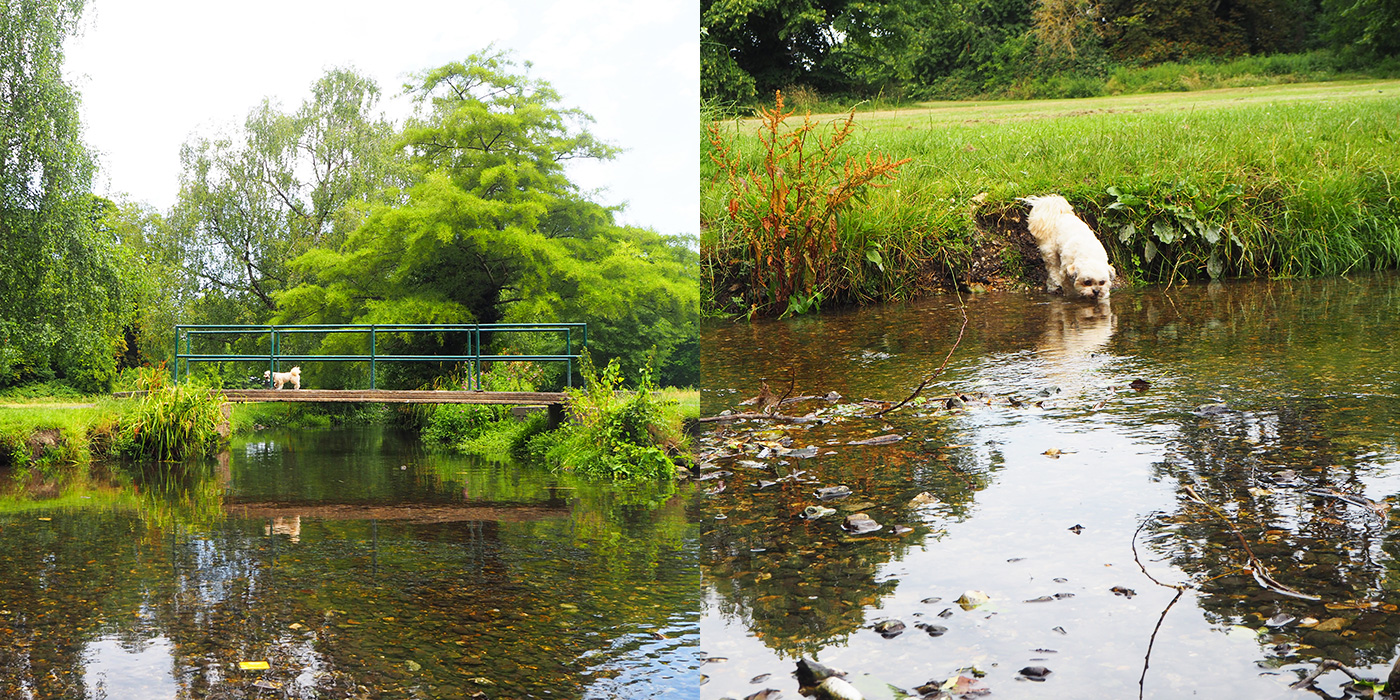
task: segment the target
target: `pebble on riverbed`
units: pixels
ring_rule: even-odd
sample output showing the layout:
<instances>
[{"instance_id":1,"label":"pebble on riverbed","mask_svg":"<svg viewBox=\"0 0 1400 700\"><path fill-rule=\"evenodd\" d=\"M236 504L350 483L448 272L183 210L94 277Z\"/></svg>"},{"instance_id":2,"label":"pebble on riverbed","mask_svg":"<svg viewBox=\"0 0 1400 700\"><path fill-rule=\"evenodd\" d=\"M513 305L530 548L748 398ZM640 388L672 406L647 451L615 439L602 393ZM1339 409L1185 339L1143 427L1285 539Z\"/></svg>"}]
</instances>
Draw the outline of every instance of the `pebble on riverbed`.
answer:
<instances>
[{"instance_id":1,"label":"pebble on riverbed","mask_svg":"<svg viewBox=\"0 0 1400 700\"><path fill-rule=\"evenodd\" d=\"M796 677L800 685L804 687L816 686L827 678L846 675L845 672L824 665L812 659L801 658L797 663Z\"/></svg>"},{"instance_id":2,"label":"pebble on riverbed","mask_svg":"<svg viewBox=\"0 0 1400 700\"><path fill-rule=\"evenodd\" d=\"M816 689L816 697L828 700L864 700L864 696L850 683L838 677L830 677L823 681Z\"/></svg>"},{"instance_id":3,"label":"pebble on riverbed","mask_svg":"<svg viewBox=\"0 0 1400 700\"><path fill-rule=\"evenodd\" d=\"M879 622L874 625L873 629L882 636L887 639L893 638L902 634L906 627L902 621L893 619Z\"/></svg>"},{"instance_id":4,"label":"pebble on riverbed","mask_svg":"<svg viewBox=\"0 0 1400 700\"><path fill-rule=\"evenodd\" d=\"M844 530L853 534L866 534L880 530L883 526L864 513L856 513L851 515L847 516L842 526Z\"/></svg>"}]
</instances>

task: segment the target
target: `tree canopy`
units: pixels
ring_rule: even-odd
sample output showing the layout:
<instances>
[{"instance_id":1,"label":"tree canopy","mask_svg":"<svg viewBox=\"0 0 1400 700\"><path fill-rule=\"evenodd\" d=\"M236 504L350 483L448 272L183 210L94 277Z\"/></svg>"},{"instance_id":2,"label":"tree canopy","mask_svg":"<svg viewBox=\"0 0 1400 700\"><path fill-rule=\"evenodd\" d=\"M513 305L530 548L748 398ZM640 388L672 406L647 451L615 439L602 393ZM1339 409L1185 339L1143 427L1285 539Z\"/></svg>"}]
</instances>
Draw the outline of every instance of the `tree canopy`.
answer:
<instances>
[{"instance_id":1,"label":"tree canopy","mask_svg":"<svg viewBox=\"0 0 1400 700\"><path fill-rule=\"evenodd\" d=\"M0 386L24 381L62 379L87 390L102 387L115 375L115 355L122 349L120 329L131 312L125 297L125 264L112 236L98 224L112 203L90 195L95 160L81 139L78 93L62 80L63 42L76 28L84 7L84 0L4 0L0 2Z\"/></svg>"},{"instance_id":2,"label":"tree canopy","mask_svg":"<svg viewBox=\"0 0 1400 700\"><path fill-rule=\"evenodd\" d=\"M1353 63L1400 56L1400 42L1394 29L1400 17L1394 3L1383 0L701 0L702 95L709 99L740 102L771 95L775 89L811 88L823 94L958 97L996 90L1036 72L1104 73L1110 66L1297 52L1326 47Z\"/></svg>"},{"instance_id":3,"label":"tree canopy","mask_svg":"<svg viewBox=\"0 0 1400 700\"><path fill-rule=\"evenodd\" d=\"M695 252L683 241L614 224L611 211L591 201L565 176L564 162L578 158L609 158L616 150L587 131L588 115L558 106L559 96L548 84L517 71L507 55L487 51L418 75L408 89L421 109L404 130L399 144L409 155L414 179L398 200L377 203L342 245L313 247L291 262L290 270L307 281L276 295L278 321L318 323L466 323L588 321L591 344L601 361L620 356L630 371L639 368L654 344L663 370L694 333L699 301ZM453 350L458 342L446 337L399 341L432 344L434 350ZM346 341L331 338L327 347ZM494 350L530 351L520 347Z\"/></svg>"}]
</instances>

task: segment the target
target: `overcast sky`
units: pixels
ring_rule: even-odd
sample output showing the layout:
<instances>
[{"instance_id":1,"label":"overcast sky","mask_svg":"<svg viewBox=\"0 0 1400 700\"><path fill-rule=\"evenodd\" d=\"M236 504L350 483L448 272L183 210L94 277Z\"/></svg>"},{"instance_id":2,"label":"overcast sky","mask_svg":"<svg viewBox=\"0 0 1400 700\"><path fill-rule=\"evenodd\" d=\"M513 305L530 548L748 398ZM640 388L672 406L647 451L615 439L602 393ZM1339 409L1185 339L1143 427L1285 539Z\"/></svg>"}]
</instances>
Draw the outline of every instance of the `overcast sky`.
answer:
<instances>
[{"instance_id":1,"label":"overcast sky","mask_svg":"<svg viewBox=\"0 0 1400 700\"><path fill-rule=\"evenodd\" d=\"M67 44L66 74L82 94L85 141L99 153L98 194L144 202L165 212L178 197L179 147L194 134L209 136L234 130L265 96L279 102L285 111L295 111L326 68L352 66L380 83L393 114L407 113L407 101L397 96L408 74L459 60L492 44L532 63L531 76L549 81L562 96L562 107L577 107L595 117L594 134L627 150L613 161L570 165L572 181L586 189L606 189L598 199L605 204L628 203L619 220L668 234L698 234L698 105L699 99L698 0L401 0L392 3L355 0L244 0L235 4L182 0L89 0L83 31Z\"/></svg>"}]
</instances>

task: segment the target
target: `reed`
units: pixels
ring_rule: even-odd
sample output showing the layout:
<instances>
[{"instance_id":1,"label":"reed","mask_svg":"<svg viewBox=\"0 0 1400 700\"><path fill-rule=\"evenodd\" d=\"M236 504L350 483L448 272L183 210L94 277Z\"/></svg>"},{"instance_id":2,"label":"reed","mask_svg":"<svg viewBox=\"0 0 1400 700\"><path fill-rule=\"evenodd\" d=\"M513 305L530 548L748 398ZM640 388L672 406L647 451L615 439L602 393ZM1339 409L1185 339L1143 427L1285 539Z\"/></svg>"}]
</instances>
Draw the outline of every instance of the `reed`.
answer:
<instances>
[{"instance_id":1,"label":"reed","mask_svg":"<svg viewBox=\"0 0 1400 700\"><path fill-rule=\"evenodd\" d=\"M1019 212L1016 197L1057 192L1067 197L1099 233L1118 268L1136 283L1268 275L1307 277L1396 267L1400 262L1400 121L1400 81L1267 87L1258 89L1041 102L941 103L925 109L865 114L850 140L852 149L912 160L893 187L875 191L841 217L835 260L848 261L873 248L882 252L883 267L865 266L844 302L903 300L970 269L973 253L994 233L977 228L987 214ZM702 246L710 310L732 311L733 280L712 264L718 252L733 249L724 198L730 188L726 171L711 165L702 174ZM759 142L760 122L728 122L725 128L752 145Z\"/></svg>"},{"instance_id":2,"label":"reed","mask_svg":"<svg viewBox=\"0 0 1400 700\"><path fill-rule=\"evenodd\" d=\"M722 183L724 213L712 220L714 234L705 263L717 285L740 293L732 296L734 306L746 307L749 315L802 313L819 306L824 297L842 297L857 281L864 263L883 267L883 253L876 245L860 251L864 261L849 260L850 240L841 232L840 217L864 199L872 189L886 186L908 159L894 160L881 153L866 153L862 160L848 154L843 147L854 134L854 112L832 122L828 136L817 122L805 117L800 124L789 124L781 92L776 93L774 108L760 108L756 141L756 162L745 154L745 139L730 139L721 122L711 122L708 135L710 160L716 165L716 180Z\"/></svg>"},{"instance_id":3,"label":"reed","mask_svg":"<svg viewBox=\"0 0 1400 700\"><path fill-rule=\"evenodd\" d=\"M180 384L170 383L165 369L156 366L141 374L142 390L147 392L134 410L122 419L114 447L115 452L131 457L153 459L163 462L172 462L212 452L222 440L218 428L225 397L218 389L196 379Z\"/></svg>"}]
</instances>

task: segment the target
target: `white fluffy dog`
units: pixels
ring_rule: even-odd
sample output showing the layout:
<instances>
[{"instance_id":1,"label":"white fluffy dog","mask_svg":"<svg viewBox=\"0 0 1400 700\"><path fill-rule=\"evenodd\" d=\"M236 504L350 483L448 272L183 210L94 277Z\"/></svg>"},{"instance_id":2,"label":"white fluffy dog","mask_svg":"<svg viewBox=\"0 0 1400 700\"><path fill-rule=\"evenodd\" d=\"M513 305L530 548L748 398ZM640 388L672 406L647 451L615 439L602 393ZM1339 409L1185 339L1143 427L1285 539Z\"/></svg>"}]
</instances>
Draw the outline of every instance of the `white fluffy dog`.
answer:
<instances>
[{"instance_id":1,"label":"white fluffy dog","mask_svg":"<svg viewBox=\"0 0 1400 700\"><path fill-rule=\"evenodd\" d=\"M1047 291L1061 291L1068 297L1107 300L1116 275L1114 268L1109 264L1106 251L1093 232L1074 212L1070 204L1059 194L1021 198L1032 207L1027 220L1030 232L1036 241L1045 263L1047 274Z\"/></svg>"},{"instance_id":2,"label":"white fluffy dog","mask_svg":"<svg viewBox=\"0 0 1400 700\"><path fill-rule=\"evenodd\" d=\"M264 371L264 379L271 379L275 389L282 389L285 384L290 382L294 389L300 389L300 381L301 371L299 366L293 368L288 372L278 372Z\"/></svg>"}]
</instances>

